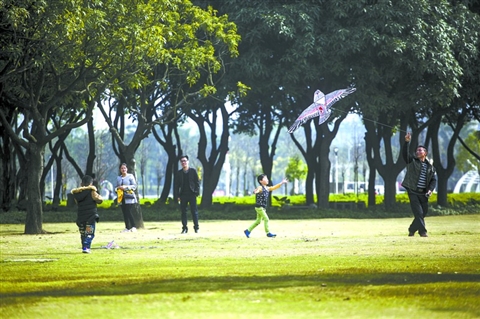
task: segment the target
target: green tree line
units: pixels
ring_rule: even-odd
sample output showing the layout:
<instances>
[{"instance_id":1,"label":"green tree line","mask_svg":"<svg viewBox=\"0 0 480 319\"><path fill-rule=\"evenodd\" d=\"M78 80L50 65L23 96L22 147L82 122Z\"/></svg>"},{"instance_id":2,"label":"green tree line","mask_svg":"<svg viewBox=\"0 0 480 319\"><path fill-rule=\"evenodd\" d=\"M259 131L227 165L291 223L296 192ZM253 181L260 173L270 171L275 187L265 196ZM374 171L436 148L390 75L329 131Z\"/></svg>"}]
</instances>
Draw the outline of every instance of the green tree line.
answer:
<instances>
[{"instance_id":1,"label":"green tree line","mask_svg":"<svg viewBox=\"0 0 480 319\"><path fill-rule=\"evenodd\" d=\"M413 141L420 141L430 148L438 174L438 204L446 205L447 183L455 166L454 150L462 129L470 121L479 119L480 66L479 59L480 18L478 1L415 0L393 1L234 0L214 1L163 0L57 1L1 1L0 93L2 134L2 208L8 209L14 199L28 201L25 234L42 233L42 205L46 173L53 164L61 171L61 158L70 156L65 142L73 129L87 124L88 140L84 141L86 165L75 167L78 175L93 174L98 145L92 117L93 109L98 108L109 128L115 159L106 159L111 163L127 163L135 175L141 142L151 134L167 154L163 167L164 185L158 202L167 201L179 157L192 143L202 170L202 206L209 206L229 150L231 133L248 134L258 149L262 171L271 176L281 130L289 126L311 101L314 91L319 88L326 93L353 85L358 90L350 97L337 103L328 123L317 126L314 119L289 137L307 164L306 187L307 204L312 204L316 195L318 208L328 207L331 146L342 122L350 111L361 115L366 129L364 151L370 169L368 179L374 182L377 172L385 182L385 206L395 204L395 182L405 165L391 143L402 143L403 132L412 131ZM196 126L198 137L181 139L178 128L187 123ZM447 123L452 131L445 150L441 129ZM374 205L374 183L369 183L369 205ZM135 123L133 134L126 131L128 120ZM469 146L469 154L478 157L474 147ZM46 146L52 155L48 160L44 157Z\"/></svg>"}]
</instances>

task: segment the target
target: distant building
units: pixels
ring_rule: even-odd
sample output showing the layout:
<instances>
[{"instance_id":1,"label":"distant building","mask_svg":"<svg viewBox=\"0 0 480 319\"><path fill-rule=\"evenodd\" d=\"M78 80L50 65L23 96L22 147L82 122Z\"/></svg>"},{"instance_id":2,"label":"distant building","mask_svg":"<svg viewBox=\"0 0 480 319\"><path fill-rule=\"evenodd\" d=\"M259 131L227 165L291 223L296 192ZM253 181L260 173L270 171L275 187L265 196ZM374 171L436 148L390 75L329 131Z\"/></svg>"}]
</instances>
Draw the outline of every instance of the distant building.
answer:
<instances>
[{"instance_id":1,"label":"distant building","mask_svg":"<svg viewBox=\"0 0 480 319\"><path fill-rule=\"evenodd\" d=\"M453 192L456 193L476 192L480 192L480 176L477 170L471 170L463 175L456 184L456 185Z\"/></svg>"}]
</instances>

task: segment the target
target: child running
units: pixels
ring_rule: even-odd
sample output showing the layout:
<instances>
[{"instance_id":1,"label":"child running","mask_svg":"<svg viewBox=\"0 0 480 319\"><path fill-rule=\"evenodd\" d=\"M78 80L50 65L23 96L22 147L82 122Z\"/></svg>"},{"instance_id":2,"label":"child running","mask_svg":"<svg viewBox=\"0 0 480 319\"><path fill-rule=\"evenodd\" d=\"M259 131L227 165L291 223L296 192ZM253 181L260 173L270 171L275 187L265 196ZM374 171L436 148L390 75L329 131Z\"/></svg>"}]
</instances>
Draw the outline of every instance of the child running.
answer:
<instances>
[{"instance_id":1,"label":"child running","mask_svg":"<svg viewBox=\"0 0 480 319\"><path fill-rule=\"evenodd\" d=\"M91 244L95 235L96 224L99 220L99 216L97 213L97 204L102 203L103 199L97 192L96 188L93 184L93 178L86 174L82 179L81 187L76 188L71 191L78 206L77 218L76 222L81 236L82 250L83 253L90 253Z\"/></svg>"},{"instance_id":2,"label":"child running","mask_svg":"<svg viewBox=\"0 0 480 319\"><path fill-rule=\"evenodd\" d=\"M276 237L276 234L271 233L269 230L269 218L266 212L266 209L268 202L270 192L277 189L282 185L287 183L289 181L285 178L279 184L269 187L267 185L269 182L268 178L265 174L261 174L256 178L260 185L254 190L254 194L256 194L256 201L255 210L257 214L257 217L253 224L247 229L244 232L247 238L250 238L250 234L253 229L259 225L263 219L264 223L264 227L267 237Z\"/></svg>"}]
</instances>

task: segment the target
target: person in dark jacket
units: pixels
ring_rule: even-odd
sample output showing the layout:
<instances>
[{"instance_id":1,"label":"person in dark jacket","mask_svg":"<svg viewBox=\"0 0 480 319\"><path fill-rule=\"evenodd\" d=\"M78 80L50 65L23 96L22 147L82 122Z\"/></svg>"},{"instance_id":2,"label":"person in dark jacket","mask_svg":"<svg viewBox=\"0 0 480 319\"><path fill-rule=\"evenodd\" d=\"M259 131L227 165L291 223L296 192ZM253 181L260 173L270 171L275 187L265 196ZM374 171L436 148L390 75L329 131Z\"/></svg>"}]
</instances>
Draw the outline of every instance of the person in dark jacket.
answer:
<instances>
[{"instance_id":1,"label":"person in dark jacket","mask_svg":"<svg viewBox=\"0 0 480 319\"><path fill-rule=\"evenodd\" d=\"M92 185L93 183L93 178L86 174L82 179L81 187L71 190L78 207L76 223L80 233L83 253L90 253L91 244L95 236L96 223L99 221L99 216L97 213L97 204L102 203L103 199L97 192L96 187Z\"/></svg>"},{"instance_id":2,"label":"person in dark jacket","mask_svg":"<svg viewBox=\"0 0 480 319\"><path fill-rule=\"evenodd\" d=\"M174 196L180 203L182 226L182 234L186 233L188 232L187 221L187 205L189 205L194 225L195 234L199 232L198 211L196 198L199 194L200 183L197 171L193 168L189 168L189 159L187 155L185 155L180 158L180 162L182 167L177 173L175 179Z\"/></svg>"},{"instance_id":3,"label":"person in dark jacket","mask_svg":"<svg viewBox=\"0 0 480 319\"><path fill-rule=\"evenodd\" d=\"M402 186L407 190L412 211L414 215L414 219L409 228L409 236L414 236L417 231L421 237L428 237L424 219L428 212L428 202L429 198L436 186L436 175L434 167L427 159L427 149L422 145L418 145L414 156L408 153L410 141L411 141L411 134L407 133L405 137L405 142L402 148L402 154L406 164L406 174L402 183Z\"/></svg>"}]
</instances>

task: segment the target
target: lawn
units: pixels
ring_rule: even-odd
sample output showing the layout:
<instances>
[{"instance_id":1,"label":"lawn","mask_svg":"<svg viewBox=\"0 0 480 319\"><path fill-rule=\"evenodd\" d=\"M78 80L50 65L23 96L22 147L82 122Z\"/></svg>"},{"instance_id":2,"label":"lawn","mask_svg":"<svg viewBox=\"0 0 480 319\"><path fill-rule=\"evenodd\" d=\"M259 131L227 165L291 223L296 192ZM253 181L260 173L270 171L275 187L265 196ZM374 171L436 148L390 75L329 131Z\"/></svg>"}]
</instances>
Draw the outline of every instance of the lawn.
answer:
<instances>
[{"instance_id":1,"label":"lawn","mask_svg":"<svg viewBox=\"0 0 480 319\"><path fill-rule=\"evenodd\" d=\"M253 221L202 221L199 233L180 234L181 222L145 222L146 228L136 233L120 233L122 222L99 222L91 254L82 254L77 229L74 223L46 223L43 228L50 233L41 235L23 235L24 225L0 224L0 312L2 318L176 318L277 318L480 318L480 215L430 217L426 219L429 238L407 237L407 230L411 218L364 219L270 220L271 231L279 235L273 239L265 237L262 225L256 228L248 240L242 232ZM101 248L113 240L118 246L117 250Z\"/></svg>"}]
</instances>

